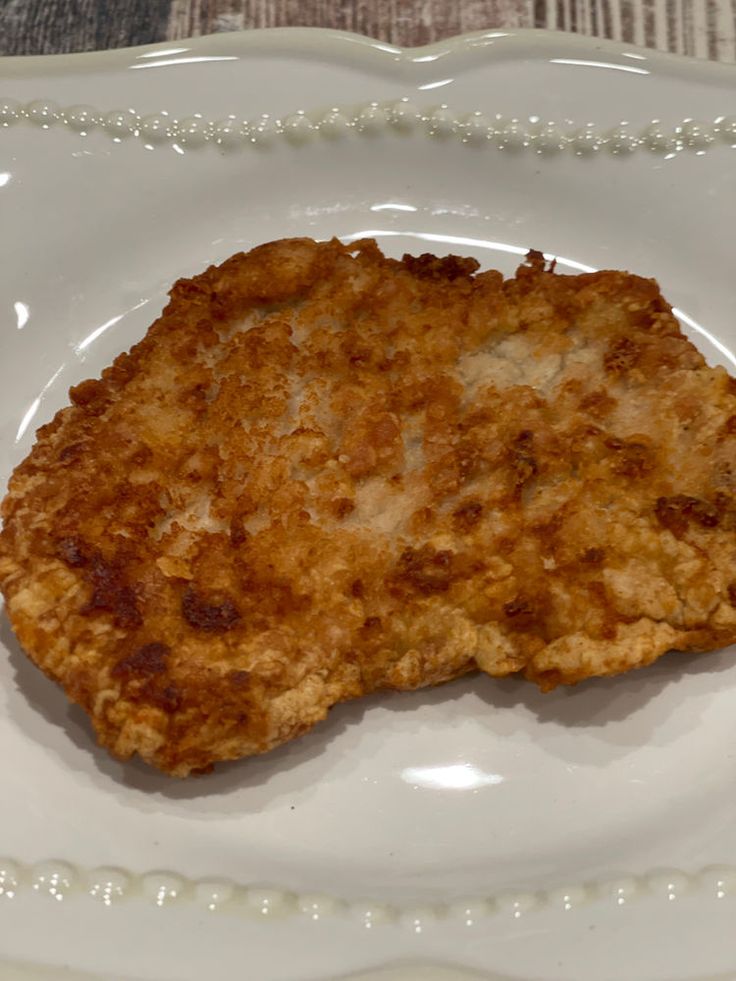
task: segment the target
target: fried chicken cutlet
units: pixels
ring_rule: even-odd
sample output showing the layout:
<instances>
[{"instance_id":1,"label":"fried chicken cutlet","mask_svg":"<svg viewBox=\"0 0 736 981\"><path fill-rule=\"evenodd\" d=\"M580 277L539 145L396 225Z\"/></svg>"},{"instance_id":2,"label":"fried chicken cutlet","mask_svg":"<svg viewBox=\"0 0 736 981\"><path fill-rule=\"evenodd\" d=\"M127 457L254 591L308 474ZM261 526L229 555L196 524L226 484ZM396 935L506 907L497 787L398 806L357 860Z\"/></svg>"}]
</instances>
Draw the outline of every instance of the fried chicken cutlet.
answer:
<instances>
[{"instance_id":1,"label":"fried chicken cutlet","mask_svg":"<svg viewBox=\"0 0 736 981\"><path fill-rule=\"evenodd\" d=\"M13 627L30 657L89 713L100 742L123 760L135 753L167 773L181 777L220 761L263 752L310 729L337 702L377 690L431 686L478 668L494 676L521 674L545 690L646 665L670 649L704 651L736 640L736 385L722 368L709 368L681 329L654 281L620 272L557 276L534 251L511 280L458 256L385 258L371 239L351 245L295 239L269 243L173 286L169 304L142 341L102 374L71 389L71 404L39 431L34 449L11 477L0 539L0 581Z\"/></svg>"}]
</instances>

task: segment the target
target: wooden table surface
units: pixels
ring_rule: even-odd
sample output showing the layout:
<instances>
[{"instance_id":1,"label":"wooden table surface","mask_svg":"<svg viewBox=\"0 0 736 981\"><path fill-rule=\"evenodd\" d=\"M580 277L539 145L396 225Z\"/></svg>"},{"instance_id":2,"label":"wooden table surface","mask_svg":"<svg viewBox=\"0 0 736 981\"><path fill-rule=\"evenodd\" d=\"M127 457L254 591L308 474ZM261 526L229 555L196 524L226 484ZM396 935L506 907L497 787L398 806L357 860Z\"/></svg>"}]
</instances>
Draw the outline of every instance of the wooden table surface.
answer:
<instances>
[{"instance_id":1,"label":"wooden table surface","mask_svg":"<svg viewBox=\"0 0 736 981\"><path fill-rule=\"evenodd\" d=\"M492 28L541 27L568 30L726 62L736 62L736 0L0 0L0 54L41 54L100 49L184 38L199 34L273 26L313 26L353 31L402 45L420 45L462 32Z\"/></svg>"}]
</instances>

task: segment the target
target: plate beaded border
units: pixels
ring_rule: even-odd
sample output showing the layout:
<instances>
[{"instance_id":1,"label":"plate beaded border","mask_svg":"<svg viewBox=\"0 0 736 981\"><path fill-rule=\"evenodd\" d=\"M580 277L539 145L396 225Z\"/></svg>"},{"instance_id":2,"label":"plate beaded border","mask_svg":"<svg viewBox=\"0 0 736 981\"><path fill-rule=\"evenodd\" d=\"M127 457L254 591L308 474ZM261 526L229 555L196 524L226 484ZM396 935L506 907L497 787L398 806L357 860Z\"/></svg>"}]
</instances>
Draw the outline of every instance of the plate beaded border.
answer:
<instances>
[{"instance_id":1,"label":"plate beaded border","mask_svg":"<svg viewBox=\"0 0 736 981\"><path fill-rule=\"evenodd\" d=\"M195 879L170 871L151 871L140 874L117 867L84 868L62 860L47 860L29 866L11 859L0 859L0 904L27 894L61 904L67 899L84 898L109 908L134 900L142 901L153 910L189 902L204 910L248 916L257 919L297 916L316 922L333 917L347 918L367 929L385 925L399 925L420 934L432 923L444 920L466 927L480 927L491 917L503 916L517 920L547 908L570 913L597 901L620 909L646 897L654 897L668 905L693 893L702 893L717 901L736 900L736 865L708 866L692 874L678 869L656 869L639 876L624 876L542 890L506 891L493 895L458 899L449 903L405 906L374 899L348 900L326 894L307 892L301 893L262 884L244 885L222 877Z\"/></svg>"},{"instance_id":2,"label":"plate beaded border","mask_svg":"<svg viewBox=\"0 0 736 981\"><path fill-rule=\"evenodd\" d=\"M118 144L133 137L149 149L168 146L180 153L211 144L223 152L267 147L280 137L297 146L316 139L338 141L354 133L366 139L386 132L401 135L419 132L439 140L455 140L470 146L517 152L524 150L547 156L566 151L580 157L590 157L603 150L622 157L641 150L668 157L687 150L702 153L718 145L736 149L736 115L716 117L712 122L687 118L669 126L657 118L639 129L624 121L606 130L592 123L577 126L572 120L546 121L535 115L524 119L485 115L480 111L460 113L444 105L421 108L406 98L384 102L369 102L354 106L335 106L314 113L300 110L282 117L265 114L247 120L232 114L217 120L207 120L198 113L177 119L165 110L147 115L131 109L101 110L87 104L62 108L53 101L43 98L24 103L14 99L0 97L0 130L27 123L44 130L65 129L83 138L95 131L103 131Z\"/></svg>"}]
</instances>

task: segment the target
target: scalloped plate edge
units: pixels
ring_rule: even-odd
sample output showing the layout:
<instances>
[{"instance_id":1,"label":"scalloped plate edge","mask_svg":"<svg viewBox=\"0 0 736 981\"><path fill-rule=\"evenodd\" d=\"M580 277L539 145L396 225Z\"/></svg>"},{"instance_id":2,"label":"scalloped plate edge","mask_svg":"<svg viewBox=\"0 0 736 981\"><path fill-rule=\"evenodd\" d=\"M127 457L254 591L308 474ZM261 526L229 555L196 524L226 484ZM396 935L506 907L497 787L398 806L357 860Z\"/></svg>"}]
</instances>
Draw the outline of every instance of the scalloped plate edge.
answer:
<instances>
[{"instance_id":1,"label":"scalloped plate edge","mask_svg":"<svg viewBox=\"0 0 736 981\"><path fill-rule=\"evenodd\" d=\"M382 67L387 73L403 75L428 61L448 57L452 60L465 60L469 66L491 53L500 60L547 59L550 55L596 53L611 56L638 55L663 72L680 76L733 84L736 80L736 65L712 62L607 39L542 29L488 30L459 35L421 47L400 47L354 33L317 28L288 27L259 29L208 35L135 47L68 54L6 57L0 61L0 76L29 78L125 68L132 58L207 52L209 56L236 58L253 54L286 53L306 55L316 54L324 58L361 58L365 64Z\"/></svg>"}]
</instances>

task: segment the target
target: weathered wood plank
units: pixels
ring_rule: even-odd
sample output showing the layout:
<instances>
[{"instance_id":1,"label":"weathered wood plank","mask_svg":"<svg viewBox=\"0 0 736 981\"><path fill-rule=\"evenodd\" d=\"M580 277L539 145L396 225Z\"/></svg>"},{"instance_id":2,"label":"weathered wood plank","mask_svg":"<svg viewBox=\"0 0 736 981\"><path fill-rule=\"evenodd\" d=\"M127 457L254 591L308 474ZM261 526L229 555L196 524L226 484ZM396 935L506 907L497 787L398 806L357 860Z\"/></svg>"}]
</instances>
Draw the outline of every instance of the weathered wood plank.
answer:
<instances>
[{"instance_id":1,"label":"weathered wood plank","mask_svg":"<svg viewBox=\"0 0 736 981\"><path fill-rule=\"evenodd\" d=\"M283 0L172 0L169 37L183 37L222 30L237 30L249 27L299 26L326 27L360 33L388 42L404 45L424 44L462 32L498 27L535 27L535 0L462 0L458 2L443 0Z\"/></svg>"},{"instance_id":2,"label":"weathered wood plank","mask_svg":"<svg viewBox=\"0 0 736 981\"><path fill-rule=\"evenodd\" d=\"M171 0L0 0L0 54L40 54L102 49L146 43L165 39L169 29L171 9Z\"/></svg>"},{"instance_id":3,"label":"weathered wood plank","mask_svg":"<svg viewBox=\"0 0 736 981\"><path fill-rule=\"evenodd\" d=\"M182 38L213 32L277 26L311 26L353 31L401 45L424 44L466 31L499 28L544 27L613 38L657 48L731 62L736 61L736 0L237 0L0 0L0 54L33 54L100 49Z\"/></svg>"}]
</instances>

